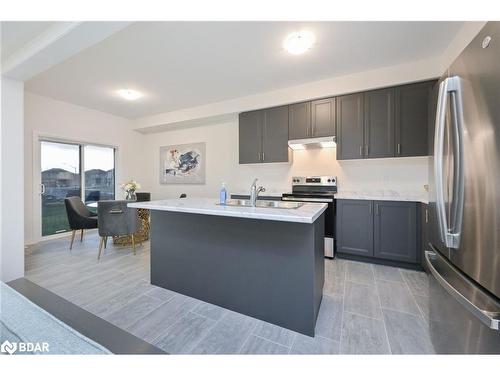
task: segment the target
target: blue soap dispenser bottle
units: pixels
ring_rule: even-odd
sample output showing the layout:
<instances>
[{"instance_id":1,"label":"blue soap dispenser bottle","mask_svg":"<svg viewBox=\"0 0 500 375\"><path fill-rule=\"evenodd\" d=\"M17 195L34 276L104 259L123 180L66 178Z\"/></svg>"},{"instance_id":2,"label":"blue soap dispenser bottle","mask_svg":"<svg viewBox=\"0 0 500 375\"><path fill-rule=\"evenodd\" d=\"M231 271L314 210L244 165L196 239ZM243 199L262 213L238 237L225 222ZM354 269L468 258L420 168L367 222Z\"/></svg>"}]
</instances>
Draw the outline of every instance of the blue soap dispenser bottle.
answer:
<instances>
[{"instance_id":1,"label":"blue soap dispenser bottle","mask_svg":"<svg viewBox=\"0 0 500 375\"><path fill-rule=\"evenodd\" d=\"M225 205L228 197L226 196L228 195L225 182L223 182L222 185L220 192L220 204Z\"/></svg>"}]
</instances>

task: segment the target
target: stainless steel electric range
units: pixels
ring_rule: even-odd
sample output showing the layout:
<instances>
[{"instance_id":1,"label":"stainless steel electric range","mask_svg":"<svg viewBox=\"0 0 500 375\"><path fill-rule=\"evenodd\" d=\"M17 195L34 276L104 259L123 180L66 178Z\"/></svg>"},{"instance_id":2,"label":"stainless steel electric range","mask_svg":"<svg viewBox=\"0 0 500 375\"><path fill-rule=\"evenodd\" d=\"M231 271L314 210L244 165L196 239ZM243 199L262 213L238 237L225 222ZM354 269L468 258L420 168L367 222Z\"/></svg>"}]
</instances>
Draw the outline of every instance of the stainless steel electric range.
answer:
<instances>
[{"instance_id":1,"label":"stainless steel electric range","mask_svg":"<svg viewBox=\"0 0 500 375\"><path fill-rule=\"evenodd\" d=\"M332 176L310 176L306 177L292 177L292 193L286 193L282 195L282 201L289 201L328 203L328 207L325 213L325 257L330 258L335 258L335 215L336 211L335 204L335 193L337 193L337 178Z\"/></svg>"}]
</instances>

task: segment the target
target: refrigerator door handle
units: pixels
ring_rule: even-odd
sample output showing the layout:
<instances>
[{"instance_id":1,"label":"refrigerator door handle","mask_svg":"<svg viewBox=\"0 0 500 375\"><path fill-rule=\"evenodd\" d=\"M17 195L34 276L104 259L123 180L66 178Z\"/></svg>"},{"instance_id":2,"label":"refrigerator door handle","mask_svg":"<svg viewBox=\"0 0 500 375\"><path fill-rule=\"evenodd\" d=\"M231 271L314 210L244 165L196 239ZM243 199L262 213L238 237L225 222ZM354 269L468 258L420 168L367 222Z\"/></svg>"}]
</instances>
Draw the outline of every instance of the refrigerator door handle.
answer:
<instances>
[{"instance_id":1,"label":"refrigerator door handle","mask_svg":"<svg viewBox=\"0 0 500 375\"><path fill-rule=\"evenodd\" d=\"M463 109L460 84L460 78L457 76L447 78L440 83L436 115L434 157L434 169L436 189L436 205L439 229L441 240L448 248L459 249L460 236L463 218L464 188L463 145L462 133L463 121ZM446 117L446 111L448 94L451 94L454 118L453 128L454 144L456 145L454 159L454 165L455 169L453 185L453 218L450 218L453 224L453 228L451 227L446 214L445 203L443 174L444 164L444 141Z\"/></svg>"},{"instance_id":2,"label":"refrigerator door handle","mask_svg":"<svg viewBox=\"0 0 500 375\"><path fill-rule=\"evenodd\" d=\"M425 251L425 260L429 270L432 275L441 286L454 298L471 313L492 330L500 330L500 311L486 311L477 306L459 291L452 286L439 272L434 266L433 261L440 257L441 257L437 252L431 251Z\"/></svg>"},{"instance_id":3,"label":"refrigerator door handle","mask_svg":"<svg viewBox=\"0 0 500 375\"><path fill-rule=\"evenodd\" d=\"M447 89L448 77L440 83L439 88L438 100L436 112L434 146L434 173L436 193L436 211L441 242L446 243L447 220L444 199L443 172L444 137L445 123L446 117Z\"/></svg>"},{"instance_id":4,"label":"refrigerator door handle","mask_svg":"<svg viewBox=\"0 0 500 375\"><path fill-rule=\"evenodd\" d=\"M463 140L463 104L460 77L455 76L449 78L448 90L451 94L452 106L454 122L453 123L453 134L455 147L454 150L454 171L452 213L451 223L452 227L448 229L446 234L447 246L454 249L459 248L463 219L464 197L464 187L465 183L464 176L464 163Z\"/></svg>"}]
</instances>

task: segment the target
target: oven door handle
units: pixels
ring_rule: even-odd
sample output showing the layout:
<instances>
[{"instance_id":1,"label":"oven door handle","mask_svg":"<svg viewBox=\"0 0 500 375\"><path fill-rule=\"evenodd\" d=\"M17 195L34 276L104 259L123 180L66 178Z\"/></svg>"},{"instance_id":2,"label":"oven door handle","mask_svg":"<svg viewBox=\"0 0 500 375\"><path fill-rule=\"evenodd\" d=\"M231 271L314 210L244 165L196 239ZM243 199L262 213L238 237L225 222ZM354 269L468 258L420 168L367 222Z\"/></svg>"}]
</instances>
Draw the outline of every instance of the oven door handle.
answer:
<instances>
[{"instance_id":1,"label":"oven door handle","mask_svg":"<svg viewBox=\"0 0 500 375\"><path fill-rule=\"evenodd\" d=\"M285 201L293 201L304 202L323 203L331 203L335 200L334 199L324 198L309 198L289 197L282 197L282 200Z\"/></svg>"}]
</instances>

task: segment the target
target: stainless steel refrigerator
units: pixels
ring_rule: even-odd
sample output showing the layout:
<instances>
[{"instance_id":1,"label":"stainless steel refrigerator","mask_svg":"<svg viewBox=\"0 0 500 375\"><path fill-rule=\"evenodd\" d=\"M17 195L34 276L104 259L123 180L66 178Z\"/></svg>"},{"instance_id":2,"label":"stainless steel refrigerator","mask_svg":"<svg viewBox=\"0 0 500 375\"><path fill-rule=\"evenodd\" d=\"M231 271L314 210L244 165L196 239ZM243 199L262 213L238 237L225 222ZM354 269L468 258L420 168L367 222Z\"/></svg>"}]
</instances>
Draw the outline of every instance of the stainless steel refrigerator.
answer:
<instances>
[{"instance_id":1,"label":"stainless steel refrigerator","mask_svg":"<svg viewBox=\"0 0 500 375\"><path fill-rule=\"evenodd\" d=\"M430 214L429 241L425 255L431 278L430 285L429 312L430 329L433 345L438 353L500 353L500 22L489 22L461 54L439 81L435 91L435 119L433 133L433 155L430 159Z\"/></svg>"}]
</instances>

